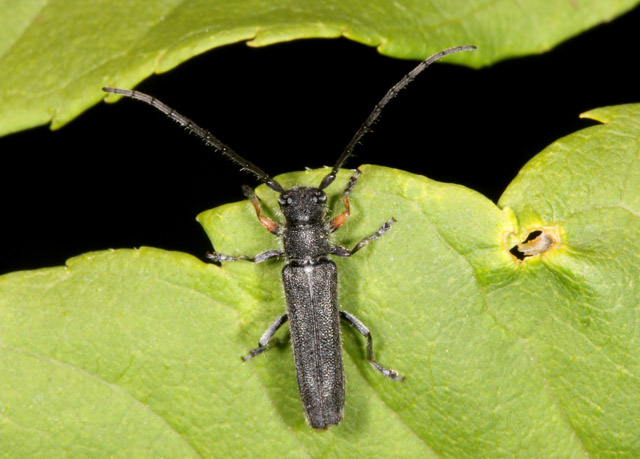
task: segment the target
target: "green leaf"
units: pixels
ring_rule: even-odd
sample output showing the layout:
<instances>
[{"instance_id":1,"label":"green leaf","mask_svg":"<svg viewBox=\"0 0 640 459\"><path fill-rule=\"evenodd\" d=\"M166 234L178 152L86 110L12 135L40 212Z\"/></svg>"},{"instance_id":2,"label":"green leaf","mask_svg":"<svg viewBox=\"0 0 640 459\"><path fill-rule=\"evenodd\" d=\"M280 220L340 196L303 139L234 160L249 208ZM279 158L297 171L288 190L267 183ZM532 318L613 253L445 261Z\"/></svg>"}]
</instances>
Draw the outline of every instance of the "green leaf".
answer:
<instances>
[{"instance_id":1,"label":"green leaf","mask_svg":"<svg viewBox=\"0 0 640 459\"><path fill-rule=\"evenodd\" d=\"M555 142L532 160L507 189L497 206L473 190L382 167L367 166L351 197L352 216L334 239L349 248L393 216L398 220L392 230L350 259L336 259L340 274L339 295L342 308L355 314L371 328L378 360L407 376L404 384L388 380L372 370L365 358L363 337L343 326L347 388L345 420L325 433L314 432L304 421L287 334L279 331L272 350L243 365L239 357L255 346L264 329L285 309L280 279L282 262L206 264L189 255L149 248L90 253L70 260L67 266L0 276L0 433L4 451L11 457L37 456L319 456L458 457L513 456L638 456L640 452L640 395L640 332L637 326L640 291L640 108L640 104L596 109L583 116L603 122ZM278 241L257 222L250 202L239 202L205 212L198 217L219 252L250 255L278 246ZM318 184L328 170L316 170L279 176L282 185ZM333 213L341 210L340 194L350 174L344 170L329 191ZM258 187L266 213L277 208L275 192ZM515 257L511 250L514 246L530 256ZM538 238L523 244L532 231L540 231Z\"/></svg>"},{"instance_id":2,"label":"green leaf","mask_svg":"<svg viewBox=\"0 0 640 459\"><path fill-rule=\"evenodd\" d=\"M539 0L535 2L520 2L484 0L451 0L345 1L327 0L311 2L299 0L212 2L208 0L145 2L61 0L0 0L0 99L0 135L50 122L53 128L60 127L103 98L100 88L105 85L130 88L153 73L165 72L191 57L218 46L248 40L250 45L259 46L301 38L343 36L379 49L384 54L404 58L421 59L444 48L456 45L475 44L480 50L449 57L450 61L478 67L511 57L545 51L566 39L601 22L610 20L637 5L640 0Z\"/></svg>"}]
</instances>

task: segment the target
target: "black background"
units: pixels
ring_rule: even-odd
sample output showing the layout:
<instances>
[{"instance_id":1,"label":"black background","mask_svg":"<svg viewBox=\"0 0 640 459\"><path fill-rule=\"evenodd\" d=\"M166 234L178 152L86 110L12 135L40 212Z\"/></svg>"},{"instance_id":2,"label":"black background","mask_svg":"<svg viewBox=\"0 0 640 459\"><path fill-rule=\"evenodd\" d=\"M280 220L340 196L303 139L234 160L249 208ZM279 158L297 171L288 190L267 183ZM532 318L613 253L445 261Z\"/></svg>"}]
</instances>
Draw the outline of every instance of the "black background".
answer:
<instances>
[{"instance_id":1,"label":"black background","mask_svg":"<svg viewBox=\"0 0 640 459\"><path fill-rule=\"evenodd\" d=\"M257 185L255 180L147 105L124 100L114 104L100 103L57 132L41 127L0 139L3 162L1 186L0 273L64 264L67 258L87 251L145 245L188 252L201 258L211 246L194 217L200 212L221 204L242 199L240 184ZM368 135L346 167L370 163L403 169L439 180L467 185L495 201L525 163L548 144L594 122L577 118L580 113L599 106L640 102L638 47L639 9L614 21L597 27L541 55L509 60L479 71L452 65L434 65L387 107L373 133ZM332 164L375 104L416 62L383 57L373 49L344 39L334 40L305 40L259 48L239 44L218 48L187 62L172 71L149 78L136 88L155 96L192 119L272 175Z\"/></svg>"}]
</instances>

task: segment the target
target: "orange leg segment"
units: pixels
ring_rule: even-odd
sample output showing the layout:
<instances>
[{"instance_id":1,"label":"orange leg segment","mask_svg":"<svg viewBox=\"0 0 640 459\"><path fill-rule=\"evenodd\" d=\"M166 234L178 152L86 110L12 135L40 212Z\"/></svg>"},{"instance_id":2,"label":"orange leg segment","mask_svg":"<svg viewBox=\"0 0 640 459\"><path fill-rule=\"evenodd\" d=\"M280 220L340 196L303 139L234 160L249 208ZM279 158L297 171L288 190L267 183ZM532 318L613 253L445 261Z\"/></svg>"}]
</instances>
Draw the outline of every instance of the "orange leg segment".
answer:
<instances>
[{"instance_id":1,"label":"orange leg segment","mask_svg":"<svg viewBox=\"0 0 640 459\"><path fill-rule=\"evenodd\" d=\"M362 172L357 168L355 173L350 179L345 190L344 191L342 196L342 200L346 210L335 217L331 220L331 232L335 231L341 227L348 219L350 215L350 209L348 197L349 194L355 185Z\"/></svg>"},{"instance_id":2,"label":"orange leg segment","mask_svg":"<svg viewBox=\"0 0 640 459\"><path fill-rule=\"evenodd\" d=\"M274 234L278 234L280 230L280 226L275 222L269 218L261 214L260 204L259 199L255 194L253 190L247 186L243 186L243 192L245 195L251 202L255 210L258 219L263 226L270 232Z\"/></svg>"},{"instance_id":3,"label":"orange leg segment","mask_svg":"<svg viewBox=\"0 0 640 459\"><path fill-rule=\"evenodd\" d=\"M350 209L348 197L347 195L343 195L342 200L345 207L345 211L344 211L332 219L331 224L333 231L339 229L347 221L350 216Z\"/></svg>"}]
</instances>

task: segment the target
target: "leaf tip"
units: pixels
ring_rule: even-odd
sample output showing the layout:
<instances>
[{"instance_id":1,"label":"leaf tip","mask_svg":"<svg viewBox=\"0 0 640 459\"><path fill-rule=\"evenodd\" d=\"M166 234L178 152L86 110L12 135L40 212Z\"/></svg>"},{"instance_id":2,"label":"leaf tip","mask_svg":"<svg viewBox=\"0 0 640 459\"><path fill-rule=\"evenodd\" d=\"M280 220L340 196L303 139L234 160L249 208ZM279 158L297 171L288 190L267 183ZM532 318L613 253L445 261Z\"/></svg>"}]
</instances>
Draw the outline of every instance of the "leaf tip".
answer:
<instances>
[{"instance_id":1,"label":"leaf tip","mask_svg":"<svg viewBox=\"0 0 640 459\"><path fill-rule=\"evenodd\" d=\"M579 115L580 119L589 119L606 124L613 122L621 118L628 117L637 117L640 104L624 104L620 105L601 107L590 110Z\"/></svg>"},{"instance_id":2,"label":"leaf tip","mask_svg":"<svg viewBox=\"0 0 640 459\"><path fill-rule=\"evenodd\" d=\"M609 117L604 114L600 109L594 109L586 112L581 113L579 116L580 119L588 119L596 121L603 123L610 121Z\"/></svg>"}]
</instances>

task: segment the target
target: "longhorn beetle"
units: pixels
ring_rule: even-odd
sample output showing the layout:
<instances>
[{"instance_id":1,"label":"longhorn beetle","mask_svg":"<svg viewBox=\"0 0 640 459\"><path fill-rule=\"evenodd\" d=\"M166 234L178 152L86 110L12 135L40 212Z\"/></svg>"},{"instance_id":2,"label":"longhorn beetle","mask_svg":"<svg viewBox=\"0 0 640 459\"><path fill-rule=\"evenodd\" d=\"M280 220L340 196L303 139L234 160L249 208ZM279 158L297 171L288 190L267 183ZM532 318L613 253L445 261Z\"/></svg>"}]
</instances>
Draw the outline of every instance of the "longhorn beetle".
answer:
<instances>
[{"instance_id":1,"label":"longhorn beetle","mask_svg":"<svg viewBox=\"0 0 640 459\"><path fill-rule=\"evenodd\" d=\"M153 97L137 91L104 87L103 91L133 98L151 105L203 139L206 144L218 150L280 195L278 202L285 219L283 227L261 214L260 201L251 188L243 185L243 192L254 208L259 221L269 231L282 239L284 250L268 250L253 256L234 256L208 252L207 257L214 262L243 260L258 263L274 258L283 258L287 261L282 272L282 280L285 293L287 312L279 317L269 326L260 339L257 347L242 358L245 362L267 350L272 337L285 322L289 321L292 346L300 395L307 422L315 429L326 429L342 421L345 396L345 378L341 352L340 319L344 320L367 338L367 359L376 370L386 377L398 381L405 380L396 371L384 368L374 358L371 334L367 327L351 313L339 310L337 295L337 265L327 256L349 257L388 231L396 219L391 218L374 233L358 242L351 250L330 243L329 236L346 222L350 215L349 196L361 173L357 168L341 195L345 210L328 222L325 218L327 211L327 197L324 191L335 179L339 169L351 155L356 145L371 128L386 104L433 62L447 55L461 51L474 50L475 46L460 46L444 50L426 59L388 91L359 129L344 150L334 166L317 187L297 186L285 190L279 183L254 164L239 155L208 132Z\"/></svg>"}]
</instances>

